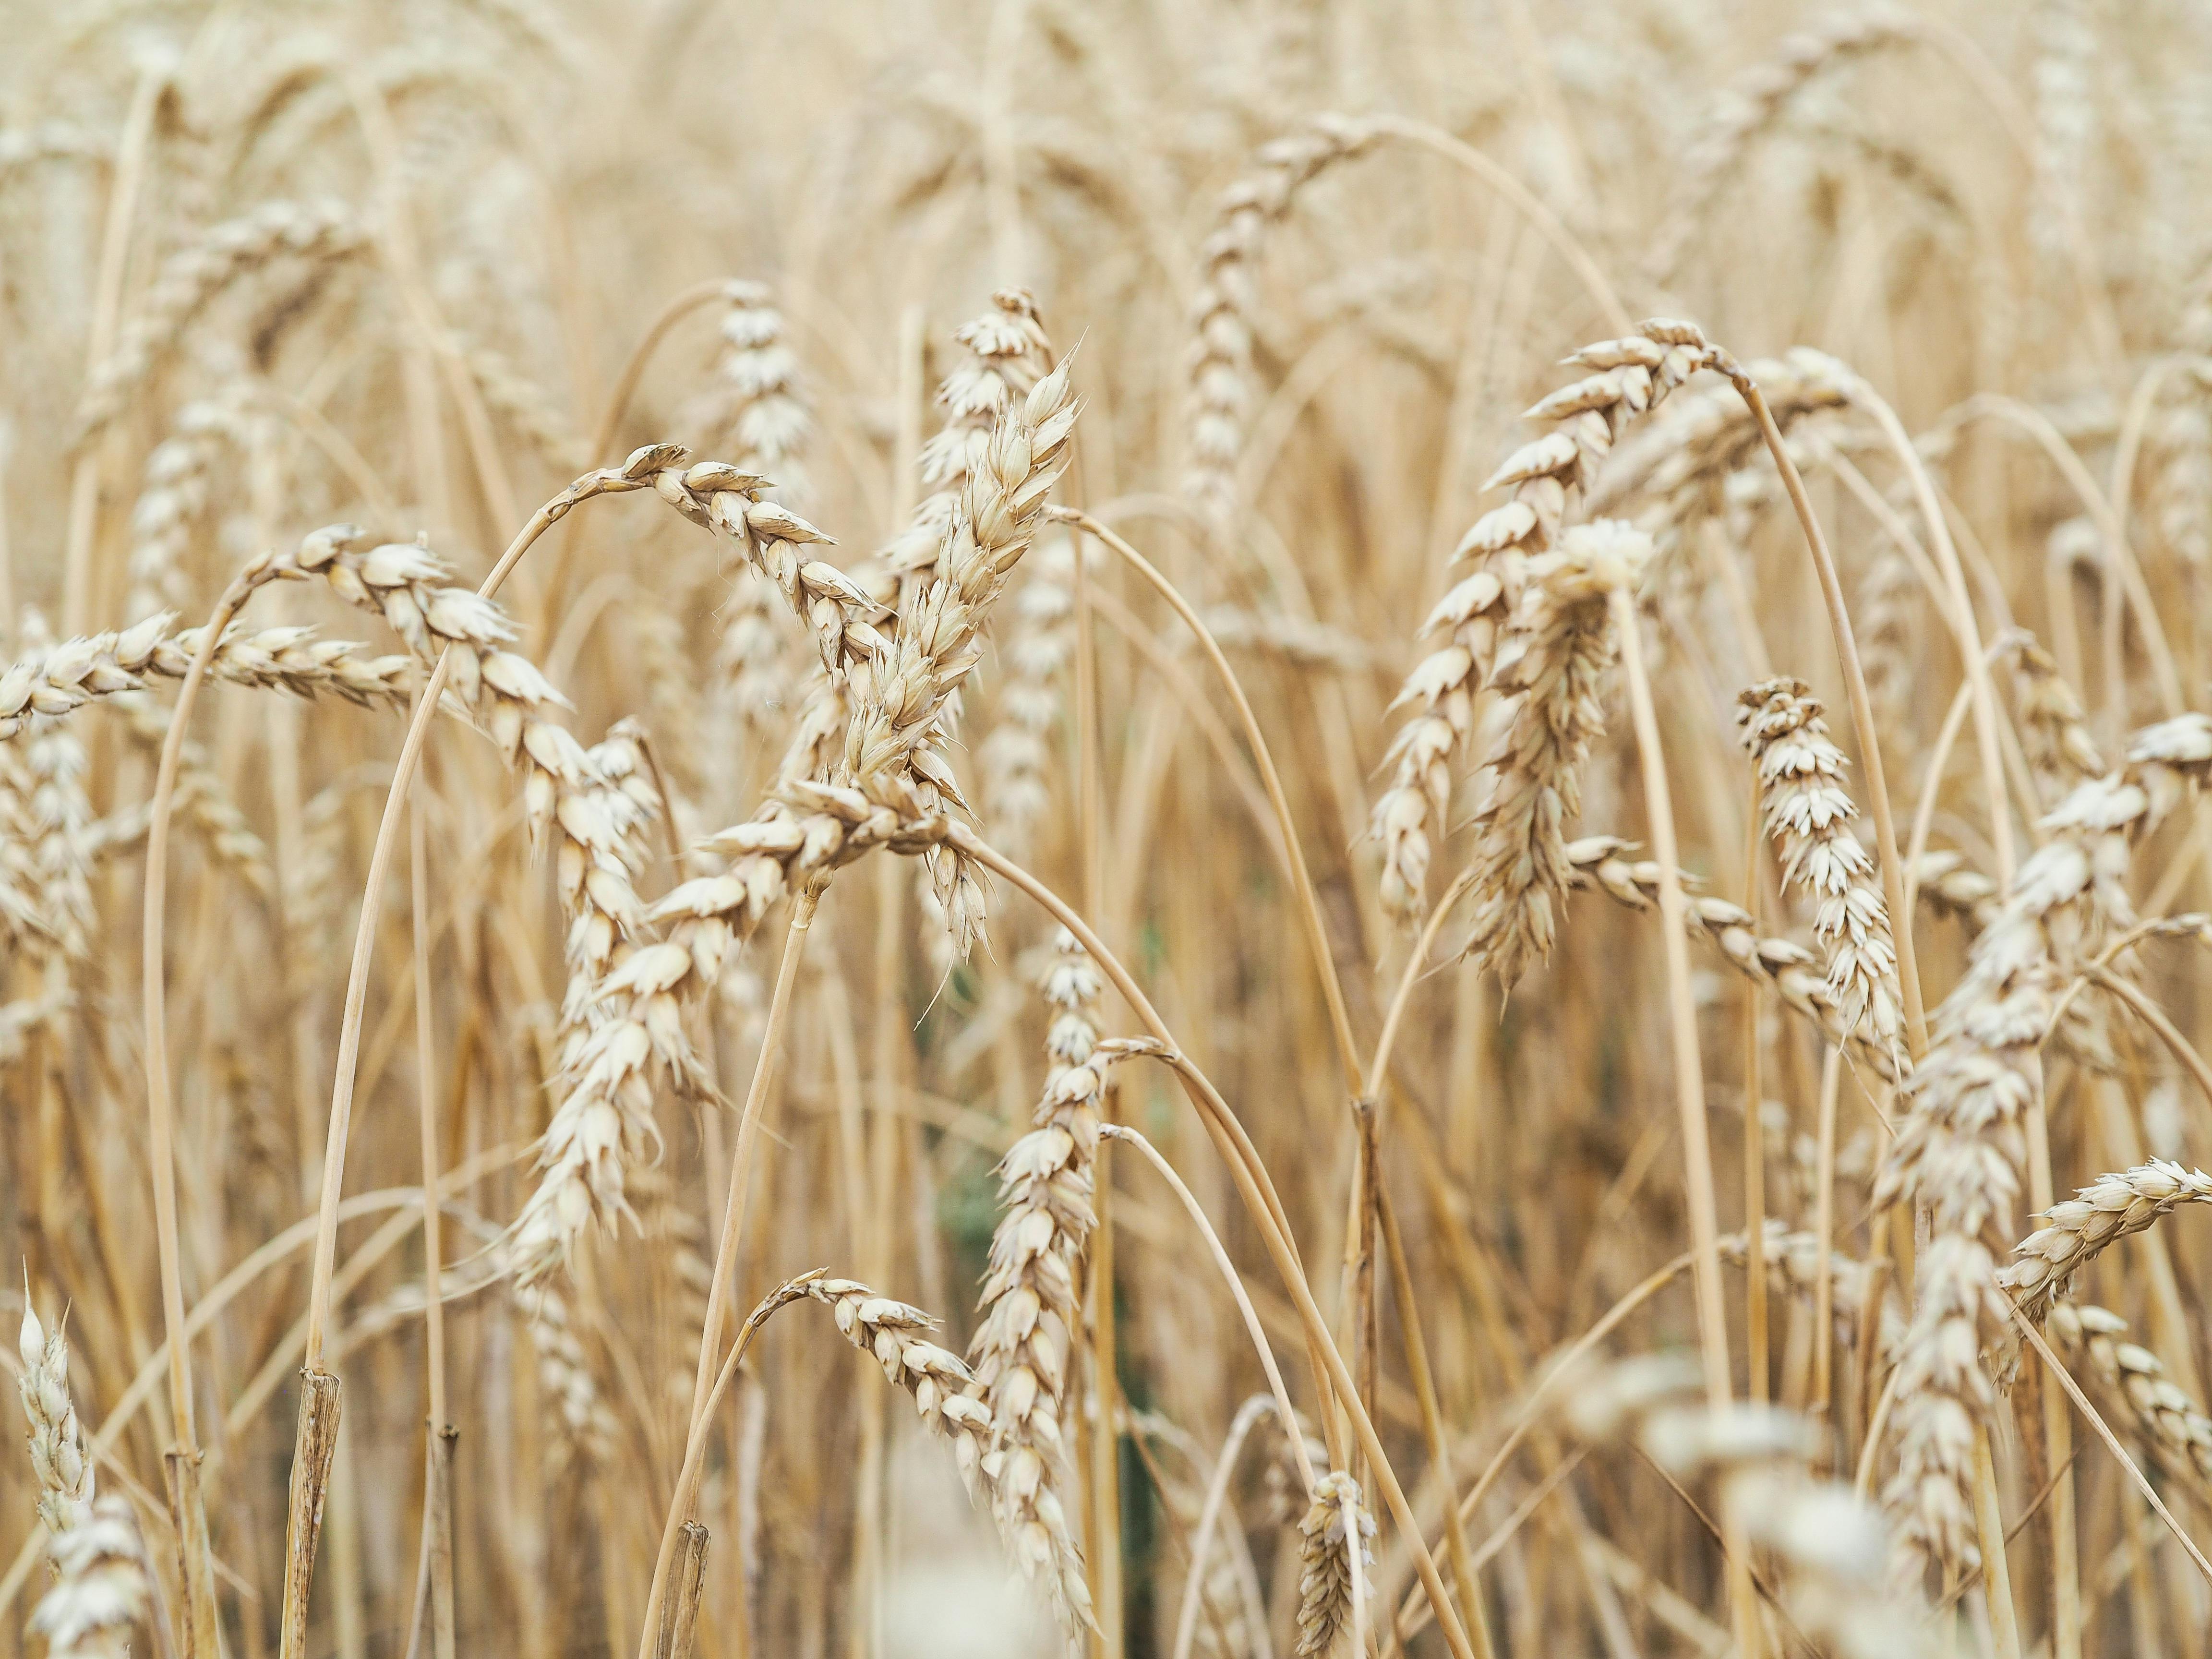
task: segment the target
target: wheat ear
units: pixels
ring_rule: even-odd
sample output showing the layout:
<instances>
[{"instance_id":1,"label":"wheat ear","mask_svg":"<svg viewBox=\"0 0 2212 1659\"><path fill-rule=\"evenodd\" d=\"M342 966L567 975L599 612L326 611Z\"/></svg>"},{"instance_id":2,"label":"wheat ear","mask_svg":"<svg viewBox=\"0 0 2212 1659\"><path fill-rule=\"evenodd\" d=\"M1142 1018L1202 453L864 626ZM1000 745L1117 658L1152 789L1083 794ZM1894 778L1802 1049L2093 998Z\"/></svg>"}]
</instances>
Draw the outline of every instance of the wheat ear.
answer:
<instances>
[{"instance_id":1,"label":"wheat ear","mask_svg":"<svg viewBox=\"0 0 2212 1659\"><path fill-rule=\"evenodd\" d=\"M2033 1321L2043 1318L2082 1268L2118 1240L2145 1231L2180 1204L2212 1201L2212 1176L2170 1161L2156 1159L2122 1172L2106 1174L2078 1191L2077 1198L2056 1204L2047 1213L2048 1223L2014 1247L2014 1261L1998 1272L1997 1283L2014 1296L2022 1312Z\"/></svg>"},{"instance_id":2,"label":"wheat ear","mask_svg":"<svg viewBox=\"0 0 2212 1659\"><path fill-rule=\"evenodd\" d=\"M1031 1130L1011 1148L1000 1166L1003 1212L994 1233L981 1300L984 1313L969 1352L978 1388L992 1414L990 1465L1000 1523L1027 1572L1044 1581L1065 1620L1080 1626L1090 1619L1090 1595L1058 1492L1068 1469L1061 1424L1080 1326L1079 1280L1086 1241L1097 1220L1093 1205L1106 1059L1097 1057L1096 1004L1103 988L1097 970L1064 928L1043 980L1043 994L1054 1011L1046 1042L1049 1071Z\"/></svg>"},{"instance_id":3,"label":"wheat ear","mask_svg":"<svg viewBox=\"0 0 2212 1659\"><path fill-rule=\"evenodd\" d=\"M1389 754L1393 781L1372 810L1372 827L1383 848L1382 895L1386 908L1409 920L1421 915L1433 828L1447 822L1455 752L1474 730L1475 694L1491 680L1501 634L1515 616L1534 561L1556 548L1572 495L1588 495L1625 429L1701 369L1718 367L1721 355L1703 342L1678 343L1673 325L1651 323L1644 332L1588 346L1567 361L1595 371L1544 398L1523 416L1553 429L1512 453L1483 489L1511 488L1511 500L1484 514L1463 537L1454 556L1478 562L1433 608L1420 630L1446 640L1409 673L1393 707L1411 706L1419 711L1394 738Z\"/></svg>"},{"instance_id":4,"label":"wheat ear","mask_svg":"<svg viewBox=\"0 0 2212 1659\"><path fill-rule=\"evenodd\" d=\"M1635 584L1651 553L1650 540L1620 520L1605 520L1567 531L1557 550L1529 562L1527 586L1498 652L1493 682L1502 692L1519 698L1510 726L1491 753L1495 790L1480 811L1473 859L1474 910L1465 954L1510 989L1531 963L1548 957L1571 874L1561 824L1579 812L1580 769L1602 726L1601 686L1620 648L1609 601L1613 590Z\"/></svg>"},{"instance_id":5,"label":"wheat ear","mask_svg":"<svg viewBox=\"0 0 2212 1659\"><path fill-rule=\"evenodd\" d=\"M1894 1048L1902 1036L1901 994L1898 986L1896 954L1887 905L1875 881L1874 860L1850 829L1860 811L1843 782L1848 763L1828 733L1820 703L1801 680L1770 679L1740 694L1737 717L1760 785L1766 830L1783 855L1783 879L1807 889L1817 903L1814 930L1828 952L1828 981L1847 1037L1864 1024L1877 1042Z\"/></svg>"}]
</instances>

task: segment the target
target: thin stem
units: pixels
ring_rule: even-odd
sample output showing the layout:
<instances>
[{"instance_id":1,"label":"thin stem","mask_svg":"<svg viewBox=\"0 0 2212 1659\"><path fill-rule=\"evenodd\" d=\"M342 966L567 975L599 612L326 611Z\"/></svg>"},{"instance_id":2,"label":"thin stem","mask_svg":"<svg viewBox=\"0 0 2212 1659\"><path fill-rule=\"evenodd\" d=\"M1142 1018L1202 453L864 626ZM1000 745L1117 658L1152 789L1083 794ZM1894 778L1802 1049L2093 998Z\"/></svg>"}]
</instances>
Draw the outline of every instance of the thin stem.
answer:
<instances>
[{"instance_id":1,"label":"thin stem","mask_svg":"<svg viewBox=\"0 0 2212 1659\"><path fill-rule=\"evenodd\" d=\"M358 1066L362 1030L380 895L398 837L399 819L431 721L451 672L452 650L442 650L421 693L392 775L372 854L352 952L334 1073L332 1102L326 1136L317 1241L311 1281L305 1366L311 1370L320 1369L336 1247L337 1218ZM540 507L507 548L477 591L481 598L493 598L519 562L545 531L584 500L649 487L648 478L632 478L618 470L603 469L583 476Z\"/></svg>"},{"instance_id":2,"label":"thin stem","mask_svg":"<svg viewBox=\"0 0 2212 1659\"><path fill-rule=\"evenodd\" d=\"M1429 1457L1449 1489L1452 1465L1439 1402L1419 1319L1420 1301L1417 1300L1397 1216L1386 1184L1378 1177L1375 1183L1376 1207L1381 1227L1410 1372L1420 1412ZM1456 1505L1447 1504L1444 1519L1446 1545L1463 1620L1478 1653L1486 1657L1495 1653L1465 1530L1465 1522Z\"/></svg>"},{"instance_id":3,"label":"thin stem","mask_svg":"<svg viewBox=\"0 0 2212 1659\"><path fill-rule=\"evenodd\" d=\"M1659 898L1668 988L1675 1092L1684 1146L1701 1346L1708 1401L1717 1408L1731 1398L1725 1315L1720 1285L1716 1194L1708 1134L1703 1075L1688 953L1686 902L1678 866L1679 851L1657 719L1640 641L1640 624L1632 594L1624 586L1613 589L1609 599L1632 707L1653 848L1658 868Z\"/></svg>"},{"instance_id":4,"label":"thin stem","mask_svg":"<svg viewBox=\"0 0 2212 1659\"><path fill-rule=\"evenodd\" d=\"M168 69L152 64L141 72L120 134L116 168L111 183L87 348L88 378L105 365L113 351L119 319L131 228L143 181L155 118L171 78ZM93 599L93 558L96 538L102 434L93 434L77 455L73 465L63 576L63 623L65 638L88 633Z\"/></svg>"},{"instance_id":5,"label":"thin stem","mask_svg":"<svg viewBox=\"0 0 2212 1659\"><path fill-rule=\"evenodd\" d=\"M1102 1170L1093 1193L1094 1225L1088 1251L1091 1377L1095 1398L1087 1465L1092 1546L1085 1563L1097 1620L1094 1645L1103 1659L1119 1659L1123 1650L1115 1250L1115 1238L1109 1170ZM1087 562L1079 544L1073 573L1077 829L1084 907L1089 915L1103 918L1102 840L1104 787L1098 727L1098 674ZM1003 183L1012 205L1012 218L1001 231L1012 237L1012 253L1002 248L1002 258L1017 258L1020 243L1018 205L1010 140ZM1002 0L994 15L993 61L1012 48L998 30L1010 15L1017 33L1023 0ZM1100 1102L1101 1117L1111 1121L1115 1092L1109 1084Z\"/></svg>"},{"instance_id":6,"label":"thin stem","mask_svg":"<svg viewBox=\"0 0 2212 1659\"><path fill-rule=\"evenodd\" d=\"M609 397L592 440L588 458L595 464L609 453L630 399L654 350L676 324L690 313L725 295L729 279L714 278L683 289L663 306L628 357Z\"/></svg>"},{"instance_id":7,"label":"thin stem","mask_svg":"<svg viewBox=\"0 0 2212 1659\"><path fill-rule=\"evenodd\" d=\"M685 1458L670 1504L641 1630L640 1659L650 1659L666 1573L683 1522L691 1518L707 1425L723 1382L715 1381L714 1359L726 1313L735 1289L736 1268L749 1202L754 1154L767 1101L773 1091L783 1041L789 1023L793 989L821 891L810 884L794 895L782 953L752 1078L742 1111L726 1194L725 1212L702 1327L695 1390L687 1431ZM724 1370L724 1382L735 1363L735 1354Z\"/></svg>"},{"instance_id":8,"label":"thin stem","mask_svg":"<svg viewBox=\"0 0 2212 1659\"><path fill-rule=\"evenodd\" d=\"M1816 1140L1814 1370L1810 1408L1814 1417L1832 1419L1833 1351L1833 1265L1832 1255L1835 1223L1834 1193L1838 1109L1844 1066L1841 1049L1832 1045L1826 1049L1822 1069ZM1830 1419L1823 1424L1832 1442L1838 1426Z\"/></svg>"},{"instance_id":9,"label":"thin stem","mask_svg":"<svg viewBox=\"0 0 2212 1659\"><path fill-rule=\"evenodd\" d=\"M817 1269L778 1286L757 1304L741 1326L731 1350L717 1370L709 1370L698 1401L676 1485L678 1496L696 1490L702 1469L708 1437L703 1429L735 1375L755 1335L774 1313L808 1295L807 1286L825 1270ZM654 1659L653 1648L659 1629L659 1615L669 1572L685 1518L673 1504L657 1554L641 1633L640 1659Z\"/></svg>"},{"instance_id":10,"label":"thin stem","mask_svg":"<svg viewBox=\"0 0 2212 1659\"><path fill-rule=\"evenodd\" d=\"M1206 1565L1237 1457L1254 1425L1270 1410L1275 1412L1287 1437L1300 1451L1297 1464L1304 1471L1304 1441L1294 1416L1284 1417L1281 1399L1258 1395L1247 1401L1234 1419L1207 1482L1196 1527L1191 1535L1190 1555L1170 1659L1190 1659L1201 1604ZM1312 1478L1307 1474L1309 1493Z\"/></svg>"},{"instance_id":11,"label":"thin stem","mask_svg":"<svg viewBox=\"0 0 2212 1659\"><path fill-rule=\"evenodd\" d=\"M178 1218L173 1107L167 1040L166 1001L166 938L167 852L181 753L197 696L225 629L263 577L250 570L231 582L216 605L182 684L161 750L149 815L144 884L142 967L145 1065L157 1243L168 1353L171 1407L179 1449L196 1458L188 1346L179 1339L185 1322Z\"/></svg>"},{"instance_id":12,"label":"thin stem","mask_svg":"<svg viewBox=\"0 0 2212 1659\"><path fill-rule=\"evenodd\" d=\"M1955 543L1922 459L1891 406L1863 379L1854 375L1848 385L1850 402L1873 416L1909 477L1949 596L1953 623L1960 637L1966 673L1972 691L1972 712L1978 746L1991 818L1990 832L2000 890L2009 891L2015 866L2013 834L1998 736L1997 705L1987 659ZM1909 918L1895 910L1897 897L1891 898L1901 975L1911 958ZM1866 757L1870 794L1878 773L1873 750ZM1912 1049L1916 1060L1925 1051L1924 1026ZM1859 735L1864 750L1871 730L1870 709L1869 731ZM1917 1000L1917 965L1911 994ZM1839 590L1832 603L1841 605Z\"/></svg>"},{"instance_id":13,"label":"thin stem","mask_svg":"<svg viewBox=\"0 0 2212 1659\"><path fill-rule=\"evenodd\" d=\"M1127 540L1090 514L1057 506L1047 507L1048 516L1077 526L1115 551L1157 591L1194 634L1231 697L1288 849L1301 919L1322 985L1348 1090L1356 1093L1363 1088L1358 1059L1348 1012L1323 918L1281 780L1250 702L1211 630L1176 587Z\"/></svg>"},{"instance_id":14,"label":"thin stem","mask_svg":"<svg viewBox=\"0 0 2212 1659\"><path fill-rule=\"evenodd\" d=\"M1747 1261L1746 1310L1747 1398L1764 1403L1770 1396L1769 1300L1765 1273L1765 1204L1760 994L1757 981L1746 979L1744 1007L1743 1139ZM1761 811L1763 790L1754 769L1751 781L1747 829L1745 911L1753 917L1754 933L1761 907L1764 838Z\"/></svg>"},{"instance_id":15,"label":"thin stem","mask_svg":"<svg viewBox=\"0 0 2212 1659\"><path fill-rule=\"evenodd\" d=\"M1296 1453L1292 1462L1310 1498L1316 1480L1304 1437L1299 1431L1296 1411L1258 1315L1238 1273L1199 1200L1173 1166L1147 1138L1133 1127L1116 1123L1101 1124L1102 1136L1132 1145L1170 1185L1206 1243L1212 1258L1236 1303L1267 1382L1276 1408Z\"/></svg>"},{"instance_id":16,"label":"thin stem","mask_svg":"<svg viewBox=\"0 0 2212 1659\"><path fill-rule=\"evenodd\" d=\"M1972 683L1963 680L1951 703L1928 756L1920 798L1917 804L1905 854L1905 915L1911 916L1917 900L1919 884L1918 873L1941 793L1942 776L1971 704Z\"/></svg>"},{"instance_id":17,"label":"thin stem","mask_svg":"<svg viewBox=\"0 0 2212 1659\"><path fill-rule=\"evenodd\" d=\"M448 1425L444 1324L441 1291L441 1249L436 1071L433 1019L432 982L428 970L428 870L426 816L420 799L411 802L410 833L410 877L414 963L419 1138L423 1184L422 1208L427 1381L430 1431L434 1437Z\"/></svg>"},{"instance_id":18,"label":"thin stem","mask_svg":"<svg viewBox=\"0 0 2212 1659\"><path fill-rule=\"evenodd\" d=\"M2088 966L2084 975L2122 1000L2162 1040L2197 1084L2209 1102L2212 1102L2212 1068L2163 1011L2143 991L2098 962Z\"/></svg>"},{"instance_id":19,"label":"thin stem","mask_svg":"<svg viewBox=\"0 0 2212 1659\"><path fill-rule=\"evenodd\" d=\"M1472 866L1460 871L1431 911L1401 975L1367 1070L1364 1096L1376 1099L1383 1087L1396 1036L1410 1001L1411 993L1420 979L1436 939L1454 905L1474 883L1477 872Z\"/></svg>"}]
</instances>

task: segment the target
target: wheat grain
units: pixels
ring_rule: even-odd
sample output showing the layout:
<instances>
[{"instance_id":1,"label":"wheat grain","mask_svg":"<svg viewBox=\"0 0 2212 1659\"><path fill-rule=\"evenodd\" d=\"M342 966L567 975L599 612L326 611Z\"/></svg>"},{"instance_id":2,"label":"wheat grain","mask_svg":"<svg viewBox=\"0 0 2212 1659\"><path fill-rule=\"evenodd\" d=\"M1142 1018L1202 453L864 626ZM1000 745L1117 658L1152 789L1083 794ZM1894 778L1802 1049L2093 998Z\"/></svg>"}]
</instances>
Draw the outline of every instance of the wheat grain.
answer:
<instances>
[{"instance_id":1,"label":"wheat grain","mask_svg":"<svg viewBox=\"0 0 2212 1659\"><path fill-rule=\"evenodd\" d=\"M39 719L59 720L97 699L146 689L150 678L182 678L204 638L204 629L190 629L172 634L174 615L161 612L124 630L78 637L17 661L0 675L0 743L16 735ZM352 641L318 640L310 628L289 627L251 630L235 623L225 630L209 664L210 676L242 685L279 688L305 696L328 693L362 706L404 701L404 657L371 656Z\"/></svg>"},{"instance_id":2,"label":"wheat grain","mask_svg":"<svg viewBox=\"0 0 2212 1659\"><path fill-rule=\"evenodd\" d=\"M904 574L920 574L936 568L964 488L1001 423L1015 415L1052 367L1051 347L1034 299L1026 290L1008 287L991 295L991 309L960 326L954 335L969 356L947 375L936 395L937 405L945 410L945 425L926 443L917 459L921 481L929 490L915 506L908 523L882 552L888 567Z\"/></svg>"},{"instance_id":3,"label":"wheat grain","mask_svg":"<svg viewBox=\"0 0 2212 1659\"><path fill-rule=\"evenodd\" d=\"M969 1355L981 1396L988 1405L1000 1522L1029 1571L1050 1573L1064 1616L1087 1620L1088 1595L1067 1588L1083 1583L1080 1562L1057 1493L1069 1470L1061 1425L1080 1327L1079 1279L1087 1239L1093 1226L1099 1114L1108 1060L1093 1056L1100 975L1072 936L1062 931L1041 989L1054 1012L1045 1044L1050 1067L1031 1130L1010 1149L1000 1167L1002 1214L994 1231L981 1299L984 1311Z\"/></svg>"},{"instance_id":4,"label":"wheat grain","mask_svg":"<svg viewBox=\"0 0 2212 1659\"><path fill-rule=\"evenodd\" d=\"M243 448L247 438L246 422L238 397L221 395L185 404L171 421L171 434L149 453L143 471L141 489L130 517L133 544L127 562L130 586L125 614L143 615L162 608L180 608L188 598L182 562L210 501L213 471L227 448Z\"/></svg>"}]
</instances>

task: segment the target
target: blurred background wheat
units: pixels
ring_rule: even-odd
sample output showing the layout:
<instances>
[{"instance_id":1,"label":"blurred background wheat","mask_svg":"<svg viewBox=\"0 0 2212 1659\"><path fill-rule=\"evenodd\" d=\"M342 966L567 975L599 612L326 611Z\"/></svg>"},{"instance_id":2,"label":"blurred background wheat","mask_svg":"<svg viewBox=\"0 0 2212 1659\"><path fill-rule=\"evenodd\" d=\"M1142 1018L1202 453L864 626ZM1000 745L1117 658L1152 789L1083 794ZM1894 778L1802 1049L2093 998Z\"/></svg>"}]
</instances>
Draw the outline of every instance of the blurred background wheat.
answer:
<instances>
[{"instance_id":1,"label":"blurred background wheat","mask_svg":"<svg viewBox=\"0 0 2212 1659\"><path fill-rule=\"evenodd\" d=\"M2196 0L973 0L969 3L85 0L0 8L0 1218L21 1251L27 1456L0 1459L0 1641L59 1655L1143 1656L2188 1655L2212 1626L2209 1273L2208 1143L2207 588L2212 562L2212 14Z\"/></svg>"}]
</instances>

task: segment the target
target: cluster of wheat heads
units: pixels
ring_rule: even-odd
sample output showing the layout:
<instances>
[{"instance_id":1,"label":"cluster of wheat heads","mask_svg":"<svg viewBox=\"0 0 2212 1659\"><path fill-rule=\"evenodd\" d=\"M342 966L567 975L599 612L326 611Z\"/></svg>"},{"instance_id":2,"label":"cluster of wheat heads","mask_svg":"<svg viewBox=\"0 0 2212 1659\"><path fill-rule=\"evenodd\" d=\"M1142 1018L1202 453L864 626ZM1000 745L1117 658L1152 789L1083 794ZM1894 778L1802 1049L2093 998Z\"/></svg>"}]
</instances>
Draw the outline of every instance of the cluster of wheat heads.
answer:
<instances>
[{"instance_id":1,"label":"cluster of wheat heads","mask_svg":"<svg viewBox=\"0 0 2212 1659\"><path fill-rule=\"evenodd\" d=\"M614 7L598 0L103 0L0 21L0 1224L13 1224L25 1454L0 1462L0 1655L1088 1656L2175 1655L2212 1638L2212 1347L2195 1292L2212 1273L2212 1008L2201 990L2212 887L2212 15L2184 0L1604 2L991 0Z\"/></svg>"}]
</instances>

